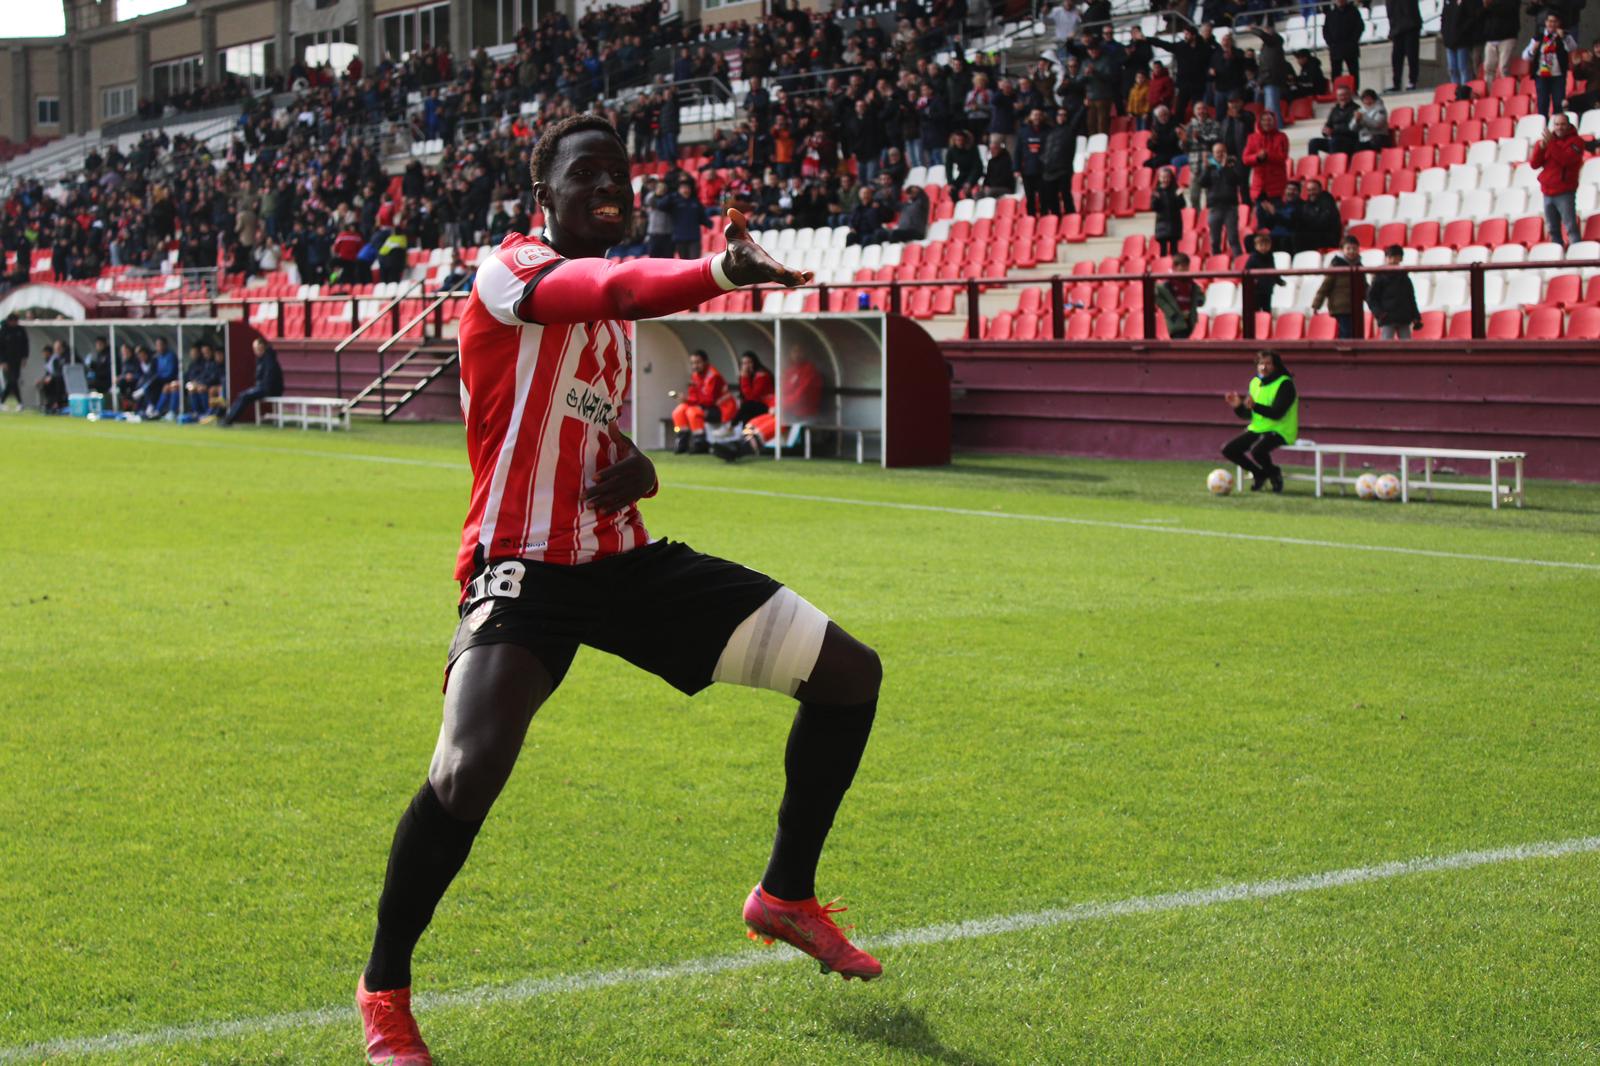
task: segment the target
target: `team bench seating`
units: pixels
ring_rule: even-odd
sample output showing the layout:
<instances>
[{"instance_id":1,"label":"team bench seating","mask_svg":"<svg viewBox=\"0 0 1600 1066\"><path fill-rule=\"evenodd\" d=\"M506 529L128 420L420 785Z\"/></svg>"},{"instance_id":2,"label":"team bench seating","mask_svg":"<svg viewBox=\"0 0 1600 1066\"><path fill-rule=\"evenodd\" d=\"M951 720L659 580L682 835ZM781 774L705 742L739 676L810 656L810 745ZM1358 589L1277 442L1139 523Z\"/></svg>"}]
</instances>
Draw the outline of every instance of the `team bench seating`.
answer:
<instances>
[{"instance_id":1,"label":"team bench seating","mask_svg":"<svg viewBox=\"0 0 1600 1066\"><path fill-rule=\"evenodd\" d=\"M1489 492L1491 508L1498 509L1501 498L1500 464L1508 462L1514 464L1511 494L1518 509L1524 505L1523 470L1526 453L1506 450L1488 450L1382 445L1355 443L1321 443L1301 438L1295 444L1282 447L1275 454L1294 452L1312 454L1313 474L1285 474L1289 478L1314 481L1315 495L1320 498L1325 484L1337 485L1343 494L1343 486L1355 484L1358 476L1347 475L1347 456L1352 455L1390 456L1398 459L1402 502L1407 502L1412 488L1427 490L1429 500L1433 490ZM1486 461L1489 465L1488 481L1437 481L1433 479L1434 462L1441 459ZM1411 460L1421 460L1423 467L1422 480L1413 480L1410 474ZM1324 456L1337 456L1337 474L1325 472ZM1244 472L1239 468L1235 484L1243 484Z\"/></svg>"},{"instance_id":2,"label":"team bench seating","mask_svg":"<svg viewBox=\"0 0 1600 1066\"><path fill-rule=\"evenodd\" d=\"M881 429L873 427L863 427L834 424L814 424L808 423L802 427L803 451L804 458L808 459L812 458L812 438L814 433L833 433L837 435L836 456L842 457L845 436L854 435L856 443L856 462L860 464L865 462L865 442L868 436L881 437Z\"/></svg>"},{"instance_id":3,"label":"team bench seating","mask_svg":"<svg viewBox=\"0 0 1600 1066\"><path fill-rule=\"evenodd\" d=\"M263 422L270 422L281 428L288 424L298 424L303 430L316 424L331 432L334 428L350 429L349 403L341 399L321 397L280 396L264 398L260 402L263 406Z\"/></svg>"}]
</instances>

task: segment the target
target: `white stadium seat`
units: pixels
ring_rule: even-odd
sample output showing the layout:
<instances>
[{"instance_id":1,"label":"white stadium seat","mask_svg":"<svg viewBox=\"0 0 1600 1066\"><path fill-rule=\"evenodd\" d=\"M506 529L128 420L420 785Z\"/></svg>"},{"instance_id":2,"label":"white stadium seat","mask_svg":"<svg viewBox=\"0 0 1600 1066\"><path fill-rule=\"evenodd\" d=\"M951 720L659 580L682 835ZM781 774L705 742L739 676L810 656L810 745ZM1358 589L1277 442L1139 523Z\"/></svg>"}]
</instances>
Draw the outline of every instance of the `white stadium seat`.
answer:
<instances>
[{"instance_id":1,"label":"white stadium seat","mask_svg":"<svg viewBox=\"0 0 1600 1066\"><path fill-rule=\"evenodd\" d=\"M1396 207L1396 217L1403 220L1424 219L1428 218L1428 194L1419 192L1405 192L1398 195Z\"/></svg>"},{"instance_id":2,"label":"white stadium seat","mask_svg":"<svg viewBox=\"0 0 1600 1066\"><path fill-rule=\"evenodd\" d=\"M1442 223L1454 220L1462 217L1460 192L1454 191L1446 191L1432 195L1430 199L1429 217L1438 220Z\"/></svg>"},{"instance_id":3,"label":"white stadium seat","mask_svg":"<svg viewBox=\"0 0 1600 1066\"><path fill-rule=\"evenodd\" d=\"M1420 265L1427 266L1445 266L1452 265L1454 261L1454 250L1448 246L1435 246L1423 250L1419 258Z\"/></svg>"},{"instance_id":4,"label":"white stadium seat","mask_svg":"<svg viewBox=\"0 0 1600 1066\"><path fill-rule=\"evenodd\" d=\"M1468 149L1466 162L1471 165L1481 166L1494 162L1497 154L1497 141L1483 140L1471 144Z\"/></svg>"},{"instance_id":5,"label":"white stadium seat","mask_svg":"<svg viewBox=\"0 0 1600 1066\"><path fill-rule=\"evenodd\" d=\"M1488 218L1495 214L1495 198L1488 189L1474 189L1462 195L1461 200L1461 212L1463 217L1478 221Z\"/></svg>"},{"instance_id":6,"label":"white stadium seat","mask_svg":"<svg viewBox=\"0 0 1600 1066\"><path fill-rule=\"evenodd\" d=\"M1495 162L1480 167L1478 188L1492 191L1508 187L1511 181L1512 164Z\"/></svg>"},{"instance_id":7,"label":"white stadium seat","mask_svg":"<svg viewBox=\"0 0 1600 1066\"><path fill-rule=\"evenodd\" d=\"M1496 162L1510 164L1525 162L1529 158L1530 146L1526 140L1517 137L1501 138L1497 143Z\"/></svg>"},{"instance_id":8,"label":"white stadium seat","mask_svg":"<svg viewBox=\"0 0 1600 1066\"><path fill-rule=\"evenodd\" d=\"M1388 194L1381 194L1370 197L1367 202L1365 220L1370 223L1380 225L1394 220L1396 216L1396 197Z\"/></svg>"},{"instance_id":9,"label":"white stadium seat","mask_svg":"<svg viewBox=\"0 0 1600 1066\"><path fill-rule=\"evenodd\" d=\"M1514 243L1506 243L1498 246L1491 251L1489 261L1493 263L1521 263L1527 260L1527 250L1524 246Z\"/></svg>"},{"instance_id":10,"label":"white stadium seat","mask_svg":"<svg viewBox=\"0 0 1600 1066\"><path fill-rule=\"evenodd\" d=\"M1468 245L1458 250L1455 261L1457 265L1480 263L1487 262L1489 258L1489 250L1484 245Z\"/></svg>"},{"instance_id":11,"label":"white stadium seat","mask_svg":"<svg viewBox=\"0 0 1600 1066\"><path fill-rule=\"evenodd\" d=\"M1422 170L1418 175L1416 185L1417 192L1430 194L1445 191L1448 179L1448 172L1446 168L1438 167L1432 167Z\"/></svg>"},{"instance_id":12,"label":"white stadium seat","mask_svg":"<svg viewBox=\"0 0 1600 1066\"><path fill-rule=\"evenodd\" d=\"M1462 192L1478 188L1479 180L1479 169L1476 165L1466 164L1455 164L1449 167L1447 190Z\"/></svg>"},{"instance_id":13,"label":"white stadium seat","mask_svg":"<svg viewBox=\"0 0 1600 1066\"><path fill-rule=\"evenodd\" d=\"M1427 308L1451 311L1457 310L1467 306L1469 299L1467 276L1460 273L1444 273L1436 275Z\"/></svg>"},{"instance_id":14,"label":"white stadium seat","mask_svg":"<svg viewBox=\"0 0 1600 1066\"><path fill-rule=\"evenodd\" d=\"M1544 132L1546 122L1544 116L1537 114L1531 114L1518 119L1513 135L1531 142L1540 139Z\"/></svg>"},{"instance_id":15,"label":"white stadium seat","mask_svg":"<svg viewBox=\"0 0 1600 1066\"><path fill-rule=\"evenodd\" d=\"M1529 213L1529 197L1526 189L1519 187L1502 188L1494 197L1494 215L1510 219L1519 218Z\"/></svg>"}]
</instances>

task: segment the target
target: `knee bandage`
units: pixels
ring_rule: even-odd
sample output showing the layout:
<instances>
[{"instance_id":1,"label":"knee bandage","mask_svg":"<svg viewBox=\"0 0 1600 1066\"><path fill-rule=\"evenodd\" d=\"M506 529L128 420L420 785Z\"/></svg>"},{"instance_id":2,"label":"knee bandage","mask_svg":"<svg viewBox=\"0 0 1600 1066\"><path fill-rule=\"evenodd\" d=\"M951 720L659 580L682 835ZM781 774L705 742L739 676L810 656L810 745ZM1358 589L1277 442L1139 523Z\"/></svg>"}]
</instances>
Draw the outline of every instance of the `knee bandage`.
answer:
<instances>
[{"instance_id":1,"label":"knee bandage","mask_svg":"<svg viewBox=\"0 0 1600 1066\"><path fill-rule=\"evenodd\" d=\"M801 682L808 680L818 658L829 620L825 614L787 587L783 587L740 623L728 640L713 673L713 680L778 691L793 696Z\"/></svg>"}]
</instances>

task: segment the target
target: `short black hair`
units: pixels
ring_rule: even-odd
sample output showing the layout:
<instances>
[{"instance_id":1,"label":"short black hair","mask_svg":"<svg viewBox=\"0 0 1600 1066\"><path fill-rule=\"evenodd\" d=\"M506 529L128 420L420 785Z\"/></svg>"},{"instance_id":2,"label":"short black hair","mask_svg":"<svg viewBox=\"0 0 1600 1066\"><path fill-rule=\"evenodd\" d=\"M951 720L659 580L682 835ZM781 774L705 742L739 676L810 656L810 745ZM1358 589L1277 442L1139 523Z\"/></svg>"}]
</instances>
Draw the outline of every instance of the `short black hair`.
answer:
<instances>
[{"instance_id":1,"label":"short black hair","mask_svg":"<svg viewBox=\"0 0 1600 1066\"><path fill-rule=\"evenodd\" d=\"M542 181L555 156L560 140L569 134L591 131L606 133L616 140L626 156L627 152L625 144L613 125L602 115L583 113L569 116L556 122L545 130L535 146L530 158L530 175L534 182Z\"/></svg>"},{"instance_id":2,"label":"short black hair","mask_svg":"<svg viewBox=\"0 0 1600 1066\"><path fill-rule=\"evenodd\" d=\"M1403 258L1404 250L1402 246L1397 244L1392 244L1385 247L1384 251L1385 257L1399 257Z\"/></svg>"}]
</instances>

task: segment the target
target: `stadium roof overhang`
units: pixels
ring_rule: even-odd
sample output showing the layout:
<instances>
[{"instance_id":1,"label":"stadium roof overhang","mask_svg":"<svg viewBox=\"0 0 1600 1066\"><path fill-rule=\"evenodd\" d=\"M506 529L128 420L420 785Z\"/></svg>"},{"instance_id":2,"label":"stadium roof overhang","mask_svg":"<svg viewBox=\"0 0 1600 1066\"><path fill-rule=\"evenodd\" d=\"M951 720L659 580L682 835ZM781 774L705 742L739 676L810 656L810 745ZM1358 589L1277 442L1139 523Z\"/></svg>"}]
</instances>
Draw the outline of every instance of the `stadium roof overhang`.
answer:
<instances>
[{"instance_id":1,"label":"stadium roof overhang","mask_svg":"<svg viewBox=\"0 0 1600 1066\"><path fill-rule=\"evenodd\" d=\"M99 305L94 295L84 290L49 284L29 284L14 290L0 300L0 319L14 311L23 317L40 317L27 312L46 311L67 319L84 319L90 317Z\"/></svg>"}]
</instances>

